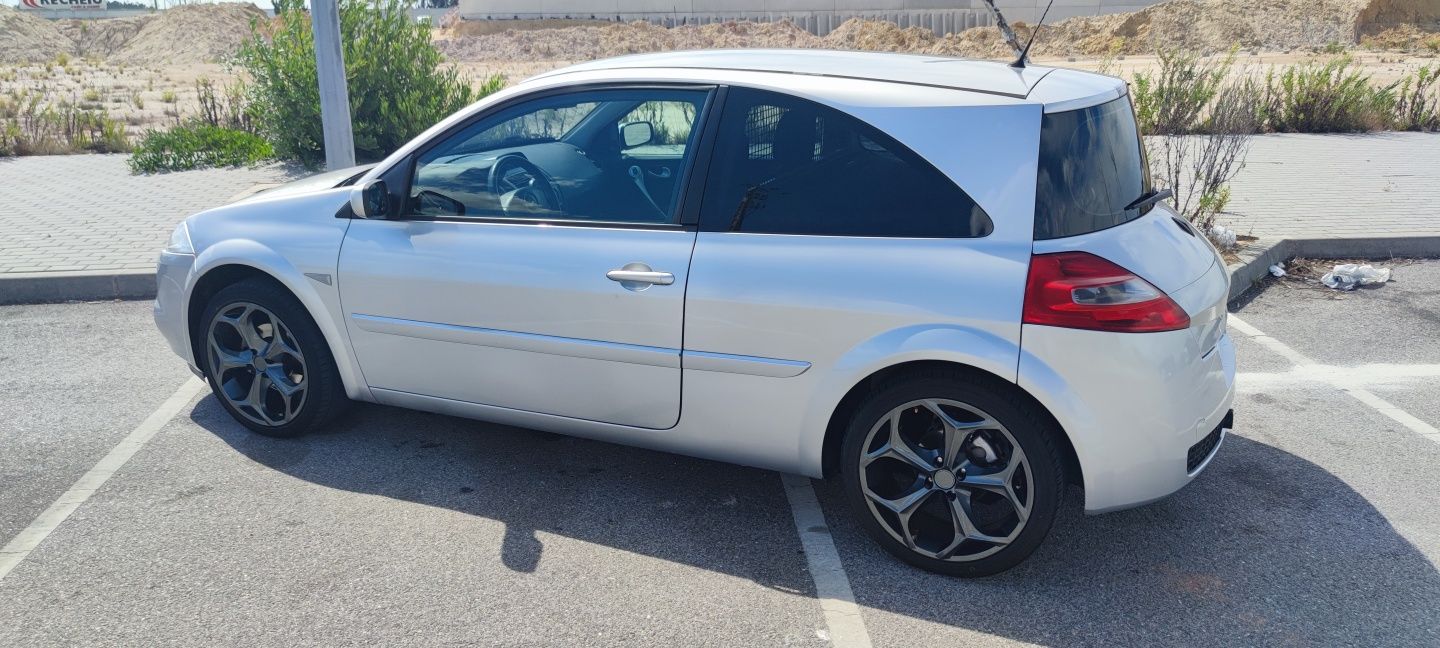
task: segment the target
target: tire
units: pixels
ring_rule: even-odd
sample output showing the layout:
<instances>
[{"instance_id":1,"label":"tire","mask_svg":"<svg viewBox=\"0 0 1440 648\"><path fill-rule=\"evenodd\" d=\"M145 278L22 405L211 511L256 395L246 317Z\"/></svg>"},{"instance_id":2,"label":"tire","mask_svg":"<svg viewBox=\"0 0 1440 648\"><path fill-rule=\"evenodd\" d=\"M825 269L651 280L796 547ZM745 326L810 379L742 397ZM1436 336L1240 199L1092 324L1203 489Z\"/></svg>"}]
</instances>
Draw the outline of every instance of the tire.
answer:
<instances>
[{"instance_id":1,"label":"tire","mask_svg":"<svg viewBox=\"0 0 1440 648\"><path fill-rule=\"evenodd\" d=\"M841 453L841 472L846 498L868 534L892 555L924 570L961 577L983 577L1011 569L1029 556L1048 534L1060 505L1066 484L1056 435L1063 433L1012 385L990 377L962 371L936 371L878 385L861 404L847 427ZM947 446L954 460L944 461ZM898 426L900 442L891 435Z\"/></svg>"},{"instance_id":2,"label":"tire","mask_svg":"<svg viewBox=\"0 0 1440 648\"><path fill-rule=\"evenodd\" d=\"M241 424L260 435L287 438L324 428L350 405L329 347L311 316L295 296L272 280L252 278L224 287L208 301L195 331L197 361L218 401ZM253 383L262 375L259 387Z\"/></svg>"}]
</instances>

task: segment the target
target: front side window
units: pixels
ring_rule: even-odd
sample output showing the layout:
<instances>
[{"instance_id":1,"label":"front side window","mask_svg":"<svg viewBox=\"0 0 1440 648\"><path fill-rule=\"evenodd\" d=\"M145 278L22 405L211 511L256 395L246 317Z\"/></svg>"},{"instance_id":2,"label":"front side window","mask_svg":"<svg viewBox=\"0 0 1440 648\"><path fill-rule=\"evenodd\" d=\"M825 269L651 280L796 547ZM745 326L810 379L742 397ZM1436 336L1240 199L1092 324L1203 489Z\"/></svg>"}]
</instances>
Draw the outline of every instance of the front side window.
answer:
<instances>
[{"instance_id":1,"label":"front side window","mask_svg":"<svg viewBox=\"0 0 1440 648\"><path fill-rule=\"evenodd\" d=\"M549 97L523 103L473 123L417 156L404 210L409 217L472 217L657 224L675 223L681 176L693 153L696 128L709 91L685 89L627 89L589 91Z\"/></svg>"},{"instance_id":2,"label":"front side window","mask_svg":"<svg viewBox=\"0 0 1440 648\"><path fill-rule=\"evenodd\" d=\"M702 206L702 223L707 230L761 233L896 237L975 237L989 235L993 225L987 215L960 187L918 155L875 128L837 110L795 97L751 89L732 88L726 100Z\"/></svg>"},{"instance_id":3,"label":"front side window","mask_svg":"<svg viewBox=\"0 0 1440 648\"><path fill-rule=\"evenodd\" d=\"M1149 174L1135 117L1127 96L1092 107L1043 115L1040 140L1034 236L1038 240L1066 237L1101 230L1128 222L1146 214L1153 205L1129 207L1151 191Z\"/></svg>"}]
</instances>

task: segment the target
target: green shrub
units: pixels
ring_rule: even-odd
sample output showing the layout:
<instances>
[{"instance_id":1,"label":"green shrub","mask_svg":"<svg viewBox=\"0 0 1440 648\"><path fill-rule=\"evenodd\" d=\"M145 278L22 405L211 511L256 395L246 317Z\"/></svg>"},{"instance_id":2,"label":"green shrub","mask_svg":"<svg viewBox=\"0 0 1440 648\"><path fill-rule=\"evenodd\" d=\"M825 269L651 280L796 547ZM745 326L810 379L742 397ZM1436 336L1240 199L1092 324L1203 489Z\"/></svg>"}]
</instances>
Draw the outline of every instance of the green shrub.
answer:
<instances>
[{"instance_id":1,"label":"green shrub","mask_svg":"<svg viewBox=\"0 0 1440 648\"><path fill-rule=\"evenodd\" d=\"M1157 53L1158 70L1154 75L1140 72L1133 76L1134 93L1133 98L1142 133L1149 135L1175 135L1195 132L1201 126L1205 109L1217 95L1234 62L1234 52L1222 59L1206 59L1195 53L1181 50L1161 48Z\"/></svg>"},{"instance_id":2,"label":"green shrub","mask_svg":"<svg viewBox=\"0 0 1440 648\"><path fill-rule=\"evenodd\" d=\"M473 101L478 95L451 69L441 69L441 55L431 43L429 26L411 21L401 0L341 0L339 9L356 156L364 161L382 158L435 122ZM236 61L249 74L248 95L259 132L273 143L277 155L313 165L323 160L323 133L311 26L301 0L275 0L276 17L273 21L252 23L252 37L240 48ZM493 79L485 89L500 86Z\"/></svg>"},{"instance_id":3,"label":"green shrub","mask_svg":"<svg viewBox=\"0 0 1440 648\"><path fill-rule=\"evenodd\" d=\"M218 127L257 133L257 131L247 99L243 82L233 85L226 83L217 89L215 83L207 77L199 77L195 83L198 114L195 118L196 122Z\"/></svg>"},{"instance_id":4,"label":"green shrub","mask_svg":"<svg viewBox=\"0 0 1440 648\"><path fill-rule=\"evenodd\" d=\"M1373 87L1369 76L1354 68L1352 58L1348 55L1332 59L1322 64L1306 63L1284 67L1278 74L1273 70L1267 73L1263 114L1271 131L1317 133L1322 132L1355 132L1379 130L1389 127L1395 103L1394 85Z\"/></svg>"},{"instance_id":5,"label":"green shrub","mask_svg":"<svg viewBox=\"0 0 1440 648\"><path fill-rule=\"evenodd\" d=\"M1400 130L1431 131L1440 130L1440 86L1436 83L1440 78L1440 68L1433 69L1429 66L1421 66L1414 75L1407 76L1401 80L1396 94L1394 127Z\"/></svg>"},{"instance_id":6,"label":"green shrub","mask_svg":"<svg viewBox=\"0 0 1440 648\"><path fill-rule=\"evenodd\" d=\"M128 161L133 171L140 174L226 166L251 166L274 157L274 150L268 142L253 133L196 123L178 126L168 131L151 131L146 134Z\"/></svg>"}]
</instances>

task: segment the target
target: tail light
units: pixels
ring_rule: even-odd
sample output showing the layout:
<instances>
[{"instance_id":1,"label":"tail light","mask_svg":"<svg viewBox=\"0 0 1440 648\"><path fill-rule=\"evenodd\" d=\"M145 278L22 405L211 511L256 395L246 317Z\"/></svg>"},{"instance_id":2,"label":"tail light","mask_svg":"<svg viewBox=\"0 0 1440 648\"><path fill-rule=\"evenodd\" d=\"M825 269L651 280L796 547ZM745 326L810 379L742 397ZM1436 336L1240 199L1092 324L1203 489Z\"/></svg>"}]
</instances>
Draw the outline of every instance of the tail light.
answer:
<instances>
[{"instance_id":1,"label":"tail light","mask_svg":"<svg viewBox=\"0 0 1440 648\"><path fill-rule=\"evenodd\" d=\"M1070 328L1117 332L1161 332L1189 328L1189 318L1182 308L1162 291L1142 278L1103 258L1082 251L1032 255L1023 310L1023 323Z\"/></svg>"}]
</instances>

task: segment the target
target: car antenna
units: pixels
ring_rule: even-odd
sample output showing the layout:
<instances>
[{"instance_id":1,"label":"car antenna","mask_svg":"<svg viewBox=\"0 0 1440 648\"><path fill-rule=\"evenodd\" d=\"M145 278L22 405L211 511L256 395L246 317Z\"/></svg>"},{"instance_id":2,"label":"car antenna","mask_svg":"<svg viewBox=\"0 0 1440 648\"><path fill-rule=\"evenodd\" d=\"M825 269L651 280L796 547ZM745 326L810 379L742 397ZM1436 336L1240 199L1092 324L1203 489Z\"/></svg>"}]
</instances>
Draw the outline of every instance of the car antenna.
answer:
<instances>
[{"instance_id":1,"label":"car antenna","mask_svg":"<svg viewBox=\"0 0 1440 648\"><path fill-rule=\"evenodd\" d=\"M1010 45L1016 56L1023 58L1025 49L1021 47L1013 30L1008 23L1003 14L995 4L994 0L983 0L995 18L996 24L1004 39Z\"/></svg>"},{"instance_id":2,"label":"car antenna","mask_svg":"<svg viewBox=\"0 0 1440 648\"><path fill-rule=\"evenodd\" d=\"M1038 21L1027 42L1015 61L1010 66L1017 69L1022 69L1026 67L1028 53L1042 27L1054 0L1050 0Z\"/></svg>"}]
</instances>

